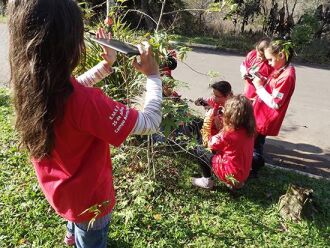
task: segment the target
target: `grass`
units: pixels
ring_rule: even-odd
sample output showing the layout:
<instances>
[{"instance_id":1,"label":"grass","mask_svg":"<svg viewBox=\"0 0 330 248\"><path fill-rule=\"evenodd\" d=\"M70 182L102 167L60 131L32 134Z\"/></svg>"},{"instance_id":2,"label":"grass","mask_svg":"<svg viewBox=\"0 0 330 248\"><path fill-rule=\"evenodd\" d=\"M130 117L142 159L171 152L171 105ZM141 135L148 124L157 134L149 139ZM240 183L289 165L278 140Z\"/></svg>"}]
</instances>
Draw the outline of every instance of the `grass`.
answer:
<instances>
[{"instance_id":1,"label":"grass","mask_svg":"<svg viewBox=\"0 0 330 248\"><path fill-rule=\"evenodd\" d=\"M330 247L330 225L330 181L316 180L292 173L266 168L262 170L259 179L250 180L243 189L235 193L228 191L224 185L218 183L214 191L204 191L191 186L190 177L198 171L196 162L181 154L166 153L157 148L155 157L156 181L152 176L148 176L143 149L136 149L123 147L113 153L114 174L117 191L117 205L114 212L109 234L109 243L111 247L300 247ZM25 154L17 149L17 138L12 128L13 118L12 108L10 108L8 90L0 89L0 139L1 143L0 152L0 247L63 247L62 240L65 229L65 221L57 216L45 200L38 186L34 171ZM280 195L284 194L290 182L314 189L314 200L317 204L318 212L311 217L298 223L285 222L278 216L277 203Z\"/></svg>"},{"instance_id":2,"label":"grass","mask_svg":"<svg viewBox=\"0 0 330 248\"><path fill-rule=\"evenodd\" d=\"M0 23L7 23L7 17L0 14Z\"/></svg>"},{"instance_id":3,"label":"grass","mask_svg":"<svg viewBox=\"0 0 330 248\"><path fill-rule=\"evenodd\" d=\"M190 44L191 43L204 44L216 46L219 49L229 50L244 54L251 50L255 45L255 44L260 37L256 37L247 35L240 35L222 34L221 37L217 38L204 36L194 36L192 37L175 34L170 36L172 40L176 41Z\"/></svg>"}]
</instances>

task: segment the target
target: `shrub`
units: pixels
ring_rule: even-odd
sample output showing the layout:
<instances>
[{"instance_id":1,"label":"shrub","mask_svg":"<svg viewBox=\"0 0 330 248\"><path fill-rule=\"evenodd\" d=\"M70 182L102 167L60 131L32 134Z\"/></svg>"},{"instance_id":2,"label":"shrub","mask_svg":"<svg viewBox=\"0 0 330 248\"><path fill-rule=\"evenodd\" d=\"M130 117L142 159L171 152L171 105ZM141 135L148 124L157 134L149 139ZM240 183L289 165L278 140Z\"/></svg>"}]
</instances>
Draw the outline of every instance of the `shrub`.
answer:
<instances>
[{"instance_id":1,"label":"shrub","mask_svg":"<svg viewBox=\"0 0 330 248\"><path fill-rule=\"evenodd\" d=\"M315 32L319 28L319 24L316 18L311 12L307 12L301 17L299 21L294 27L291 34L293 42L294 42L296 46L301 47L303 47L310 43L313 40Z\"/></svg>"}]
</instances>

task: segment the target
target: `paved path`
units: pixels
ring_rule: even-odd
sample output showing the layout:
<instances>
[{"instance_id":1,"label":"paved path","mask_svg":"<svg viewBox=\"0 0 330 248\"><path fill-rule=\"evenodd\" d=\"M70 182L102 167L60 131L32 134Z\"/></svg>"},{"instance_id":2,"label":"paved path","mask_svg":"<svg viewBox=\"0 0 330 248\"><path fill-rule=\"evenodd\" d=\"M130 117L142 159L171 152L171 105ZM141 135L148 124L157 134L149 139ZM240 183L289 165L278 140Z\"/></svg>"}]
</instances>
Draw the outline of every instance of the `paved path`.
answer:
<instances>
[{"instance_id":1,"label":"paved path","mask_svg":"<svg viewBox=\"0 0 330 248\"><path fill-rule=\"evenodd\" d=\"M5 24L0 24L0 86L5 85L7 85L10 77L9 72L8 53L8 32L7 28Z\"/></svg>"},{"instance_id":2,"label":"paved path","mask_svg":"<svg viewBox=\"0 0 330 248\"><path fill-rule=\"evenodd\" d=\"M330 178L330 102L329 98L330 86L330 70L317 68L301 65L295 65L297 76L296 88L280 133L279 137L270 137L267 141L265 149L268 162L285 167L297 169L311 173L321 175ZM188 83L189 87L180 89L180 93L185 97L195 99L200 96L209 96L211 91L208 88L210 82L208 77L195 72L186 65L187 64L194 69L202 73L206 73L211 70L220 72L220 76L216 79L228 80L232 85L235 94L243 91L243 81L240 79L239 66L244 57L221 52L216 52L211 50L199 49L194 49L194 51L189 53L185 64L179 63L177 68L172 75L177 79Z\"/></svg>"},{"instance_id":3,"label":"paved path","mask_svg":"<svg viewBox=\"0 0 330 248\"><path fill-rule=\"evenodd\" d=\"M297 82L296 89L294 94L279 136L269 138L266 145L265 150L268 162L282 166L297 169L324 176L330 178L330 102L329 98L330 86L330 70L310 67L301 65L296 65L297 75ZM220 72L221 75L219 79L227 80L232 84L234 92L239 94L243 89L243 83L240 78L239 70L239 66L244 57L225 53L221 53L210 50L196 49L189 53L186 62L189 66L202 73L206 73L211 70ZM181 80L188 83L189 88L182 88L180 91L184 97L195 99L200 96L209 96L211 91L207 88L210 82L208 77L195 72L179 61L178 67L173 74L176 79ZM8 84L9 79L8 50L8 38L6 25L0 23L0 85Z\"/></svg>"}]
</instances>

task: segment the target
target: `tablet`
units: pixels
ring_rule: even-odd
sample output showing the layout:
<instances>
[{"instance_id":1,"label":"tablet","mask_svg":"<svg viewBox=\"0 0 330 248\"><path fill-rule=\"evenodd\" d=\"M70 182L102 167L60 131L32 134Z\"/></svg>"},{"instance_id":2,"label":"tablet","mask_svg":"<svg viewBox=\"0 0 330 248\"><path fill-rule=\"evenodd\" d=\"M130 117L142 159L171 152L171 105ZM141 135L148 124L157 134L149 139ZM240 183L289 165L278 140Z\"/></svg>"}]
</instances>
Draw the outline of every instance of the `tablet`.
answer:
<instances>
[{"instance_id":1,"label":"tablet","mask_svg":"<svg viewBox=\"0 0 330 248\"><path fill-rule=\"evenodd\" d=\"M91 37L91 41L92 40L104 46L111 48L128 56L131 56L140 55L140 53L137 47L128 43L123 42L115 39L111 39L101 38Z\"/></svg>"}]
</instances>

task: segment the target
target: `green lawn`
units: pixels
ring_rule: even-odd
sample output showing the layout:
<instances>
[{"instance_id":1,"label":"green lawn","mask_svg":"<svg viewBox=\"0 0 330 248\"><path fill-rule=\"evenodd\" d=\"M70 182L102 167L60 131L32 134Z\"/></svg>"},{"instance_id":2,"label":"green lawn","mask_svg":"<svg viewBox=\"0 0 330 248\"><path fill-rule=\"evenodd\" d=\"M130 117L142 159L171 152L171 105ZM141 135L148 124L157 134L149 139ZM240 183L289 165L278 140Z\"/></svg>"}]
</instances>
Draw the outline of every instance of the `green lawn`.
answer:
<instances>
[{"instance_id":1,"label":"green lawn","mask_svg":"<svg viewBox=\"0 0 330 248\"><path fill-rule=\"evenodd\" d=\"M189 178L198 171L196 162L183 154L174 155L156 148L155 165L156 179L149 177L143 149L131 149L127 156L123 156L124 147L114 153L115 184L117 189L117 202L109 235L110 247L330 247L330 182L308 178L297 174L266 168L262 170L260 178L249 181L245 188L234 194L226 189L224 185L218 183L214 191L206 191L192 187ZM63 247L62 241L65 221L61 220L48 205L39 189L33 169L24 153L17 151L17 139L12 129L13 115L9 103L8 91L0 89L0 123L1 127L0 136L1 143L0 152L0 247ZM298 223L294 223L282 221L277 212L277 203L280 196L285 193L289 183L297 184L314 189L314 199L317 205L318 212L313 216Z\"/></svg>"},{"instance_id":2,"label":"green lawn","mask_svg":"<svg viewBox=\"0 0 330 248\"><path fill-rule=\"evenodd\" d=\"M0 23L6 23L7 21L7 17L5 16L0 15Z\"/></svg>"},{"instance_id":3,"label":"green lawn","mask_svg":"<svg viewBox=\"0 0 330 248\"><path fill-rule=\"evenodd\" d=\"M235 51L242 54L245 54L251 50L252 50L256 43L260 37L252 37L244 35L238 35L224 34L220 37L219 38L203 36L196 36L190 37L177 34L170 35L171 39L178 42L182 42L187 44L194 43L200 44L211 45L216 46L218 49L223 50Z\"/></svg>"}]
</instances>

